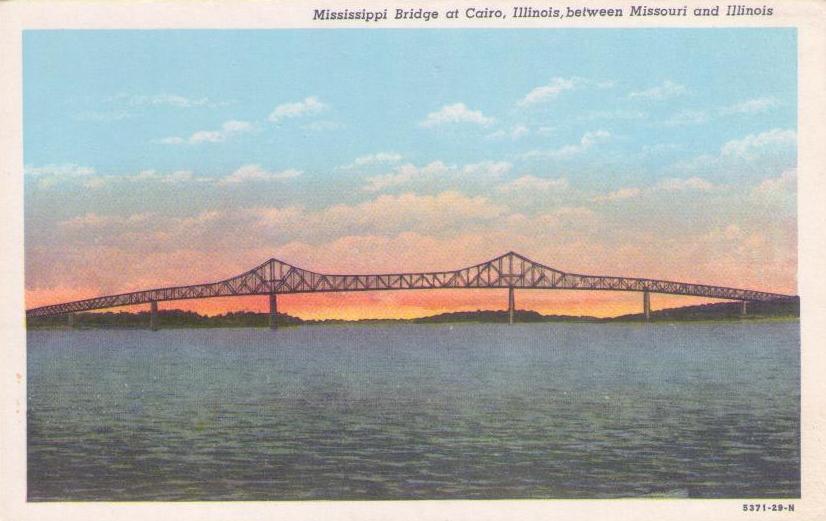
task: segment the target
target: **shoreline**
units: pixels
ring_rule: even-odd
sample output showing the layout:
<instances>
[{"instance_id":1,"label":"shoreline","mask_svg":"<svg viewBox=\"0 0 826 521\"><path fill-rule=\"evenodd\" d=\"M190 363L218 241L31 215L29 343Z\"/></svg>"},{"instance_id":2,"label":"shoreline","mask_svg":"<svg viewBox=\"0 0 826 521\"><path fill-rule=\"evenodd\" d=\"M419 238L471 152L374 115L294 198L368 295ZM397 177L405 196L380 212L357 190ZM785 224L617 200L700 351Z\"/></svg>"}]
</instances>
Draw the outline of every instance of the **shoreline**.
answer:
<instances>
[{"instance_id":1,"label":"shoreline","mask_svg":"<svg viewBox=\"0 0 826 521\"><path fill-rule=\"evenodd\" d=\"M653 319L649 321L611 318L590 320L586 319L550 320L514 322L514 326L553 324L599 325L678 325L692 324L697 325L720 324L755 324L800 322L799 316L761 316L757 317L718 318L714 319L679 319L673 318ZM426 321L422 322L417 319L366 319L355 321L341 321L337 320L299 323L279 324L278 329L311 326L343 327L358 326L365 327L395 325L436 326L451 326L459 324L476 325L498 324L509 325L505 322L482 320ZM146 330L148 326L136 325L105 325L82 324L72 327L61 325L45 325L27 326L26 331L91 330ZM179 324L161 325L162 330L201 329L268 329L268 325L221 324L185 325Z\"/></svg>"}]
</instances>

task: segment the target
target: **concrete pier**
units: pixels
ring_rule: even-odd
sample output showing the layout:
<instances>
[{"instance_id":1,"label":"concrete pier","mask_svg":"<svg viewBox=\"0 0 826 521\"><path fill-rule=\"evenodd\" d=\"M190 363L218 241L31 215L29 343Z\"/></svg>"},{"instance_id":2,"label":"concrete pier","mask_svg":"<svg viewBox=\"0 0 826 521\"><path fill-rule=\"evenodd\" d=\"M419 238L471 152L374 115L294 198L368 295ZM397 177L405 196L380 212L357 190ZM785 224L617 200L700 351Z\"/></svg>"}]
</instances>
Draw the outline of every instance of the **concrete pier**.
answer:
<instances>
[{"instance_id":1,"label":"concrete pier","mask_svg":"<svg viewBox=\"0 0 826 521\"><path fill-rule=\"evenodd\" d=\"M158 305L157 301L150 301L150 330L155 331L159 329L158 309Z\"/></svg>"},{"instance_id":2,"label":"concrete pier","mask_svg":"<svg viewBox=\"0 0 826 521\"><path fill-rule=\"evenodd\" d=\"M644 317L645 321L650 321L651 310L650 301L650 295L648 290L643 291L643 305Z\"/></svg>"},{"instance_id":3,"label":"concrete pier","mask_svg":"<svg viewBox=\"0 0 826 521\"><path fill-rule=\"evenodd\" d=\"M743 301L741 302L741 306L740 315L742 316L746 316L748 312L748 301Z\"/></svg>"},{"instance_id":4,"label":"concrete pier","mask_svg":"<svg viewBox=\"0 0 826 521\"><path fill-rule=\"evenodd\" d=\"M509 291L508 313L509 317L509 324L514 324L515 301L515 297L514 288L510 286Z\"/></svg>"},{"instance_id":5,"label":"concrete pier","mask_svg":"<svg viewBox=\"0 0 826 521\"><path fill-rule=\"evenodd\" d=\"M75 326L75 314L73 313L68 313L67 316L67 324L69 328L74 328Z\"/></svg>"},{"instance_id":6,"label":"concrete pier","mask_svg":"<svg viewBox=\"0 0 826 521\"><path fill-rule=\"evenodd\" d=\"M277 294L271 293L269 296L269 328L273 330L277 329Z\"/></svg>"}]
</instances>

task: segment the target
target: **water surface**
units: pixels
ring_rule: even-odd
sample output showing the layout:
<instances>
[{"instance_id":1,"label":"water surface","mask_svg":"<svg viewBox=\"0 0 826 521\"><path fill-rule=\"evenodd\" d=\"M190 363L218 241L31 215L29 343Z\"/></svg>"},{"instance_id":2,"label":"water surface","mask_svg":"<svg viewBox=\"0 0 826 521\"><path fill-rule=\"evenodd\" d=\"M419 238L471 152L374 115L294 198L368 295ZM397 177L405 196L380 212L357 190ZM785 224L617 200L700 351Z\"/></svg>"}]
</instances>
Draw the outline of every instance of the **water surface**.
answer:
<instances>
[{"instance_id":1,"label":"water surface","mask_svg":"<svg viewBox=\"0 0 826 521\"><path fill-rule=\"evenodd\" d=\"M704 324L518 324L319 326L279 329L227 329L30 331L28 337L28 500L180 500L602 498L648 496L713 497L799 497L799 324L795 322Z\"/></svg>"}]
</instances>

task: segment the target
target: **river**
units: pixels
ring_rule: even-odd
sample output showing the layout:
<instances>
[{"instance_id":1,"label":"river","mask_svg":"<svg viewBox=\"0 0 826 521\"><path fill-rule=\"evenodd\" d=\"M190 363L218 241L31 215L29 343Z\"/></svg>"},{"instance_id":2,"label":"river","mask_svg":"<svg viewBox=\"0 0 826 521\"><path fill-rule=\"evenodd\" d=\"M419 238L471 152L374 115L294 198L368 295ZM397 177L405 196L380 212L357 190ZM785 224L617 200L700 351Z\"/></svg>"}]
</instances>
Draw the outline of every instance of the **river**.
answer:
<instances>
[{"instance_id":1,"label":"river","mask_svg":"<svg viewBox=\"0 0 826 521\"><path fill-rule=\"evenodd\" d=\"M28 500L105 500L482 499L505 498L722 497L800 497L799 322L726 322L722 323L375 325L304 326L278 329L76 330L35 330L28 332Z\"/></svg>"}]
</instances>

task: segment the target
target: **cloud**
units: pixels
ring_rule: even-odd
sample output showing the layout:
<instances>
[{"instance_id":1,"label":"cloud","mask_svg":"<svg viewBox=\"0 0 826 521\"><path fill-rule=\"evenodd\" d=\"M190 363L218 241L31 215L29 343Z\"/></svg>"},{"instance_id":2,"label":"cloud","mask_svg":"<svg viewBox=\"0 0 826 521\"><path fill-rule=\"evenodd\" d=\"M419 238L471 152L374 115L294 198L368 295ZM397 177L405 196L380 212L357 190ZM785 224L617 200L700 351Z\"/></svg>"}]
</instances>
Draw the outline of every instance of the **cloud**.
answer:
<instances>
[{"instance_id":1,"label":"cloud","mask_svg":"<svg viewBox=\"0 0 826 521\"><path fill-rule=\"evenodd\" d=\"M687 94L688 90L685 86L666 79L662 84L643 90L637 91L633 91L628 94L628 98L632 99L649 100L664 100Z\"/></svg>"},{"instance_id":2,"label":"cloud","mask_svg":"<svg viewBox=\"0 0 826 521\"><path fill-rule=\"evenodd\" d=\"M62 182L76 180L80 180L83 184L89 188L98 188L100 184L94 168L70 163L65 164L50 164L38 167L31 165L24 165L24 175L36 179L36 186L41 189L48 189Z\"/></svg>"},{"instance_id":3,"label":"cloud","mask_svg":"<svg viewBox=\"0 0 826 521\"><path fill-rule=\"evenodd\" d=\"M607 141L611 136L610 132L603 130L585 132L577 144L568 145L552 150L536 150L530 151L522 156L526 159L541 159L545 158L564 159L573 157L581 154L587 151L597 144Z\"/></svg>"},{"instance_id":4,"label":"cloud","mask_svg":"<svg viewBox=\"0 0 826 521\"><path fill-rule=\"evenodd\" d=\"M777 176L784 171L796 165L796 134L794 130L777 128L755 134L751 134L739 139L733 139L723 144L718 154L702 154L686 160L680 160L665 169L680 177L698 176L726 180L726 182L751 183L755 179Z\"/></svg>"},{"instance_id":5,"label":"cloud","mask_svg":"<svg viewBox=\"0 0 826 521\"><path fill-rule=\"evenodd\" d=\"M400 162L403 156L394 152L380 152L378 153L357 157L352 163L338 167L339 170L349 170L362 167L367 167L377 165Z\"/></svg>"},{"instance_id":6,"label":"cloud","mask_svg":"<svg viewBox=\"0 0 826 521\"><path fill-rule=\"evenodd\" d=\"M641 111L622 109L615 109L613 110L590 111L580 118L580 119L588 121L601 120L638 120L648 118L648 114Z\"/></svg>"},{"instance_id":7,"label":"cloud","mask_svg":"<svg viewBox=\"0 0 826 521\"><path fill-rule=\"evenodd\" d=\"M753 114L765 112L781 105L780 101L774 97L762 97L760 98L754 98L722 108L718 111L723 115L738 114Z\"/></svg>"},{"instance_id":8,"label":"cloud","mask_svg":"<svg viewBox=\"0 0 826 521\"><path fill-rule=\"evenodd\" d=\"M229 105L229 102L219 102L211 100L207 97L192 98L176 94L163 93L152 95L138 95L120 94L108 99L107 101L123 104L133 107L164 106L179 108L210 107L212 108Z\"/></svg>"},{"instance_id":9,"label":"cloud","mask_svg":"<svg viewBox=\"0 0 826 521\"><path fill-rule=\"evenodd\" d=\"M131 118L135 115L125 110L114 110L112 111L86 111L76 114L73 118L80 121L105 122L120 121Z\"/></svg>"},{"instance_id":10,"label":"cloud","mask_svg":"<svg viewBox=\"0 0 826 521\"><path fill-rule=\"evenodd\" d=\"M559 191L567 189L569 184L566 178L551 179L541 178L530 175L524 175L510 182L501 185L496 188L501 192L508 193L519 193L534 194L538 192Z\"/></svg>"},{"instance_id":11,"label":"cloud","mask_svg":"<svg viewBox=\"0 0 826 521\"><path fill-rule=\"evenodd\" d=\"M485 161L466 165L461 169L461 173L472 176L477 180L481 177L487 177L496 178L508 172L512 169L512 164L504 161Z\"/></svg>"},{"instance_id":12,"label":"cloud","mask_svg":"<svg viewBox=\"0 0 826 521\"><path fill-rule=\"evenodd\" d=\"M262 181L281 180L293 178L300 176L302 172L298 170L292 169L274 172L263 169L260 165L254 164L249 164L241 167L236 170L228 176L221 179L216 183L219 185L233 185L253 181Z\"/></svg>"},{"instance_id":13,"label":"cloud","mask_svg":"<svg viewBox=\"0 0 826 521\"><path fill-rule=\"evenodd\" d=\"M773 129L759 134L751 134L741 139L736 140L732 140L724 144L721 150L721 155L741 159L754 159L763 154L782 151L787 149L796 145L797 136L794 130Z\"/></svg>"},{"instance_id":14,"label":"cloud","mask_svg":"<svg viewBox=\"0 0 826 521\"><path fill-rule=\"evenodd\" d=\"M690 178L671 178L662 180L658 182L655 188L659 190L670 192L683 191L689 190L706 191L712 190L714 188L714 184L704 179L697 177L692 177Z\"/></svg>"},{"instance_id":15,"label":"cloud","mask_svg":"<svg viewBox=\"0 0 826 521\"><path fill-rule=\"evenodd\" d=\"M24 174L26 175L39 177L46 176L75 177L80 177L92 175L96 172L94 168L70 163L65 164L50 164L38 167L27 165L24 166Z\"/></svg>"},{"instance_id":16,"label":"cloud","mask_svg":"<svg viewBox=\"0 0 826 521\"><path fill-rule=\"evenodd\" d=\"M301 101L285 103L277 106L270 114L268 118L270 122L277 123L285 119L296 118L320 113L328 109L328 105L324 103L314 96L310 96Z\"/></svg>"},{"instance_id":17,"label":"cloud","mask_svg":"<svg viewBox=\"0 0 826 521\"><path fill-rule=\"evenodd\" d=\"M758 194L768 194L791 189L793 190L796 185L796 169L790 169L785 171L778 177L765 179L753 189L753 193Z\"/></svg>"},{"instance_id":18,"label":"cloud","mask_svg":"<svg viewBox=\"0 0 826 521\"><path fill-rule=\"evenodd\" d=\"M408 163L398 167L391 173L367 178L368 183L364 188L365 191L372 192L377 192L392 187L406 184L417 178L431 178L448 172L452 169L441 161L434 161L420 168Z\"/></svg>"},{"instance_id":19,"label":"cloud","mask_svg":"<svg viewBox=\"0 0 826 521\"><path fill-rule=\"evenodd\" d=\"M517 102L517 106L522 107L526 107L532 105L549 101L558 97L561 93L574 89L579 81L579 78L565 78L555 77L548 84L537 87L532 90L523 98Z\"/></svg>"},{"instance_id":20,"label":"cloud","mask_svg":"<svg viewBox=\"0 0 826 521\"><path fill-rule=\"evenodd\" d=\"M531 132L526 125L518 124L513 126L508 130L501 129L487 135L486 138L491 139L503 139L508 138L514 141L518 140Z\"/></svg>"},{"instance_id":21,"label":"cloud","mask_svg":"<svg viewBox=\"0 0 826 521\"><path fill-rule=\"evenodd\" d=\"M633 198L638 197L642 192L640 188L634 187L627 187L625 188L621 188L613 192L607 194L595 196L592 200L599 203L611 202Z\"/></svg>"},{"instance_id":22,"label":"cloud","mask_svg":"<svg viewBox=\"0 0 826 521\"><path fill-rule=\"evenodd\" d=\"M134 96L130 98L129 105L150 105L157 106L162 105L183 108L187 108L204 106L210 103L209 99L205 97L199 98L188 98L183 96L171 94L160 94L153 96Z\"/></svg>"},{"instance_id":23,"label":"cloud","mask_svg":"<svg viewBox=\"0 0 826 521\"><path fill-rule=\"evenodd\" d=\"M154 181L158 181L164 183L174 184L191 181L195 179L194 172L187 170L179 170L164 174L151 169L141 171L133 175L125 176L125 179L133 182ZM116 179L118 176L108 176L112 179Z\"/></svg>"},{"instance_id":24,"label":"cloud","mask_svg":"<svg viewBox=\"0 0 826 521\"><path fill-rule=\"evenodd\" d=\"M216 130L203 130L195 132L187 138L175 136L168 137L154 141L159 144L174 145L188 144L193 145L204 143L214 143L223 142L238 135L250 132L254 130L254 125L245 121L231 120L223 123L220 129Z\"/></svg>"},{"instance_id":25,"label":"cloud","mask_svg":"<svg viewBox=\"0 0 826 521\"><path fill-rule=\"evenodd\" d=\"M78 230L92 228L101 228L111 226L132 226L130 225L143 226L150 219L153 213L148 212L132 214L127 216L109 215L103 215L93 212L86 212L88 213L58 222L58 226L69 229Z\"/></svg>"},{"instance_id":26,"label":"cloud","mask_svg":"<svg viewBox=\"0 0 826 521\"><path fill-rule=\"evenodd\" d=\"M438 186L451 185L462 185L470 182L476 185L496 179L503 174L508 172L513 167L510 163L502 161L485 161L462 166L448 165L441 161L434 161L422 167L418 167L409 163L396 167L391 173L367 178L367 184L362 190L369 192L377 192L392 188L414 184L425 187L431 190Z\"/></svg>"},{"instance_id":27,"label":"cloud","mask_svg":"<svg viewBox=\"0 0 826 521\"><path fill-rule=\"evenodd\" d=\"M707 123L710 119L709 115L706 111L690 110L683 110L676 113L663 123L667 126L676 126L695 125Z\"/></svg>"},{"instance_id":28,"label":"cloud","mask_svg":"<svg viewBox=\"0 0 826 521\"><path fill-rule=\"evenodd\" d=\"M639 198L640 196L653 195L660 193L694 191L709 191L715 188L714 184L704 179L697 177L689 178L671 178L663 179L653 186L645 189L634 187L624 187L612 192L595 196L591 200L597 203L607 203Z\"/></svg>"},{"instance_id":29,"label":"cloud","mask_svg":"<svg viewBox=\"0 0 826 521\"><path fill-rule=\"evenodd\" d=\"M354 230L396 231L414 229L432 231L495 218L505 213L506 208L481 196L470 197L455 191L447 191L434 195L420 195L409 193L398 195L382 195L375 199L354 206L338 205L326 209L315 216L322 223L333 223L350 227Z\"/></svg>"},{"instance_id":30,"label":"cloud","mask_svg":"<svg viewBox=\"0 0 826 521\"><path fill-rule=\"evenodd\" d=\"M465 104L460 102L450 105L445 105L438 111L429 113L424 120L419 123L420 126L428 128L447 124L464 123L468 123L483 126L487 126L493 123L494 119L483 115L481 111L475 111L468 108Z\"/></svg>"},{"instance_id":31,"label":"cloud","mask_svg":"<svg viewBox=\"0 0 826 521\"><path fill-rule=\"evenodd\" d=\"M753 202L765 205L780 206L785 206L794 211L796 204L796 199L797 177L795 168L791 168L782 172L782 174L776 177L766 178L753 188L750 194L750 198Z\"/></svg>"}]
</instances>

